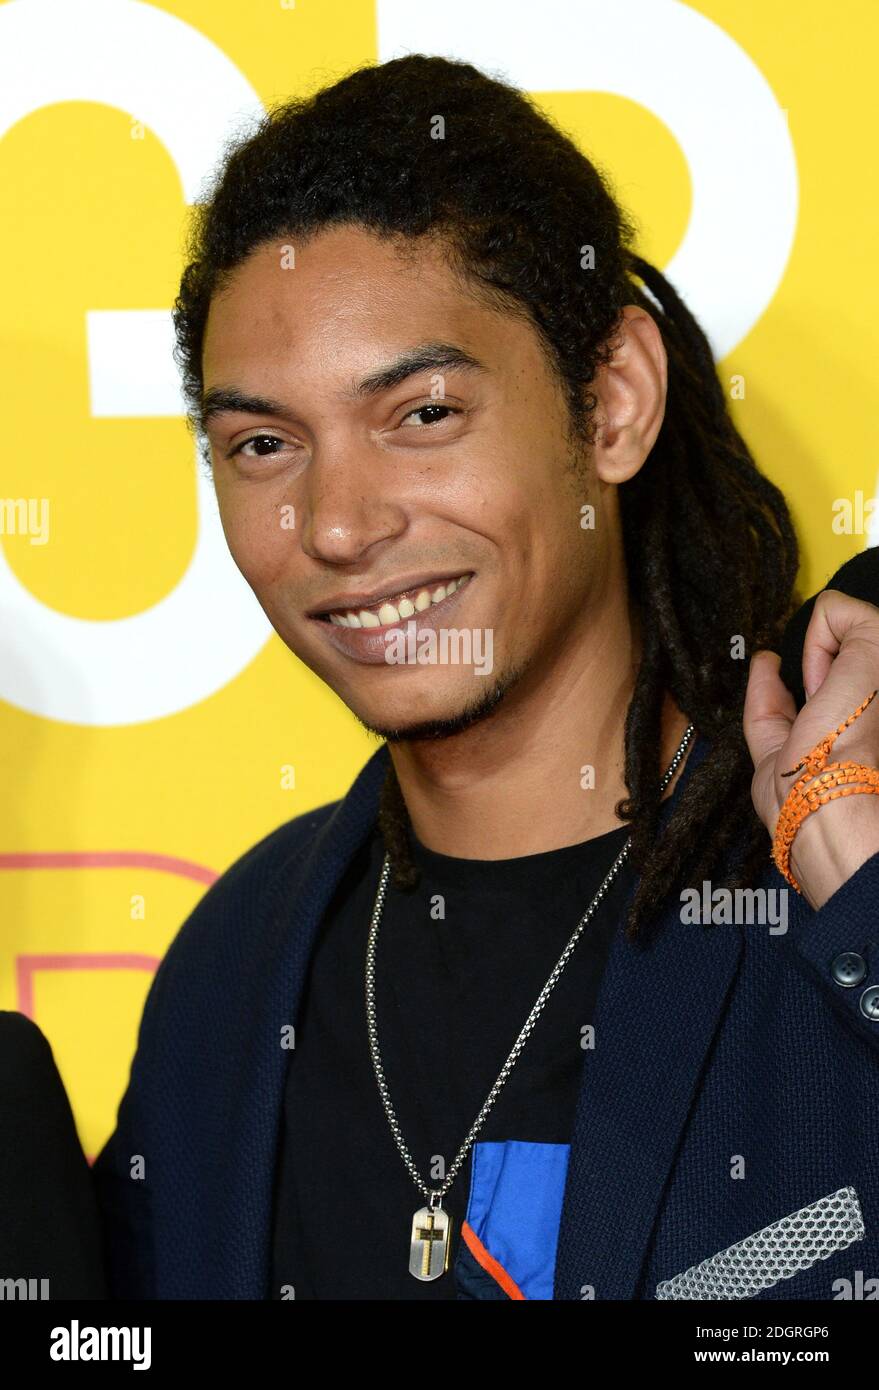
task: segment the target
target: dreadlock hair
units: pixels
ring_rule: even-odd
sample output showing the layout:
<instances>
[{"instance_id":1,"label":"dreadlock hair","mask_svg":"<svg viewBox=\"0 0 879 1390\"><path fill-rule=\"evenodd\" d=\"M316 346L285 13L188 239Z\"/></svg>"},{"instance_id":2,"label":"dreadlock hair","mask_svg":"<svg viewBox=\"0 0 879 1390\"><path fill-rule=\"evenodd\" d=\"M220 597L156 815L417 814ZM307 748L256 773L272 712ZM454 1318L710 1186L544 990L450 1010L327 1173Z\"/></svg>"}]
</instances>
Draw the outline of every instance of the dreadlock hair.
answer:
<instances>
[{"instance_id":1,"label":"dreadlock hair","mask_svg":"<svg viewBox=\"0 0 879 1390\"><path fill-rule=\"evenodd\" d=\"M655 317L669 358L664 420L648 460L618 491L628 586L643 634L642 656L624 726L626 798L616 805L617 818L630 823L630 860L640 874L625 926L629 937L644 937L647 920L673 890L726 869L720 885L732 889L749 885L768 860L769 838L751 803L752 765L741 727L748 666L730 652L737 636L744 656L761 647L775 647L796 604L797 542L783 494L760 471L732 421L707 338L666 277L634 252L635 225L611 193L610 181L525 93L462 62L415 54L354 71L315 95L274 106L252 132L228 145L208 195L196 206L174 318L178 360L192 424L197 424L202 387L202 343L211 297L252 250L280 238L300 241L335 224L353 224L396 240L438 237L451 265L491 306L524 318L534 329L568 404L572 436L591 444L597 398L589 389L599 366L612 358L623 306L634 302ZM660 834L660 719L666 691L711 745L690 778ZM379 824L397 887L408 890L416 884L405 803L391 762L380 798Z\"/></svg>"}]
</instances>

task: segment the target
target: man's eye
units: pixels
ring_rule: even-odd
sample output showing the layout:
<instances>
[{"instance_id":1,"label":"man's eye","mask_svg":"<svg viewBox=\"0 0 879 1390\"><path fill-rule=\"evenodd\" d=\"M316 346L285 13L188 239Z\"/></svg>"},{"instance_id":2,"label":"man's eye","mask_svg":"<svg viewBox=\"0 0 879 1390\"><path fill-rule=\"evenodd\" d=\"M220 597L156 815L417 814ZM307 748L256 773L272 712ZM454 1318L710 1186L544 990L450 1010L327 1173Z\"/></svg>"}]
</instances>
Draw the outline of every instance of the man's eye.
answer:
<instances>
[{"instance_id":1,"label":"man's eye","mask_svg":"<svg viewBox=\"0 0 879 1390\"><path fill-rule=\"evenodd\" d=\"M261 457L270 456L279 450L275 448L269 448L255 447L255 452L245 452L251 446L276 445L282 448L286 442L277 437L267 434L260 434L248 438L232 449L228 457L233 457L239 454L243 454L247 457Z\"/></svg>"},{"instance_id":2,"label":"man's eye","mask_svg":"<svg viewBox=\"0 0 879 1390\"><path fill-rule=\"evenodd\" d=\"M422 427L437 423L448 415L458 414L458 411L447 405L440 403L428 403L415 409L404 416L404 421L414 416L430 415L434 412L446 412L438 417L434 414L432 418L422 422Z\"/></svg>"}]
</instances>

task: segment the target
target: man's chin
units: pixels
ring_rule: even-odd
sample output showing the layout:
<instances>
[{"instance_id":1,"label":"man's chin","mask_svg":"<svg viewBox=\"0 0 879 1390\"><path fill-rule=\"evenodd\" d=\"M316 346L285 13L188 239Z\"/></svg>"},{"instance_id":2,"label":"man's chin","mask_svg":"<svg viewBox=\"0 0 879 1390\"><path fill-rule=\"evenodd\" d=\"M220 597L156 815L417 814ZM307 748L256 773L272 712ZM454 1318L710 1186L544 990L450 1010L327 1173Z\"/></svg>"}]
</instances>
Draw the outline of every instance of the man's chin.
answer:
<instances>
[{"instance_id":1,"label":"man's chin","mask_svg":"<svg viewBox=\"0 0 879 1390\"><path fill-rule=\"evenodd\" d=\"M513 684L518 680L520 672L513 672L497 679L469 700L462 700L457 708L448 713L438 713L433 717L393 722L378 715L373 719L354 711L361 725L370 732L390 743L413 742L451 738L492 716Z\"/></svg>"}]
</instances>

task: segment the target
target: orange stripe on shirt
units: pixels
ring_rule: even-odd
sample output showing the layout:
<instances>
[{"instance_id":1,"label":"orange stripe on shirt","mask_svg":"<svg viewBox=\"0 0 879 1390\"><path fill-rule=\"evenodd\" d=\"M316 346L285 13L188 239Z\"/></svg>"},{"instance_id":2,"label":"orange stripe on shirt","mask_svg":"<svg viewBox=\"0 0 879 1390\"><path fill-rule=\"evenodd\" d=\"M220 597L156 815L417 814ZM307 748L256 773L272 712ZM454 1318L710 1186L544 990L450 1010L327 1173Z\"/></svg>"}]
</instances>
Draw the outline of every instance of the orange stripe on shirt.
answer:
<instances>
[{"instance_id":1,"label":"orange stripe on shirt","mask_svg":"<svg viewBox=\"0 0 879 1390\"><path fill-rule=\"evenodd\" d=\"M499 1262L490 1254L468 1223L464 1222L461 1229L462 1237L471 1253L480 1266L494 1279L511 1299L524 1301L525 1295Z\"/></svg>"}]
</instances>

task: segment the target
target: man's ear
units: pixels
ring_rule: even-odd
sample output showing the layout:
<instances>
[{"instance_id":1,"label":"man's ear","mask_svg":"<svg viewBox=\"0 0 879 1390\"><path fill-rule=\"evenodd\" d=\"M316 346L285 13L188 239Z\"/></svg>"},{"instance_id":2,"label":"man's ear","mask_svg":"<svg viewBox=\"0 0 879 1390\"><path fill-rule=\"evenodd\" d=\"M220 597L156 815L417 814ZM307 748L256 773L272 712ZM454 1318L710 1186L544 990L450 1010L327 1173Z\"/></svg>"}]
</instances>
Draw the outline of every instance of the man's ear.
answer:
<instances>
[{"instance_id":1,"label":"man's ear","mask_svg":"<svg viewBox=\"0 0 879 1390\"><path fill-rule=\"evenodd\" d=\"M667 355L658 324L648 312L635 304L623 307L621 322L613 337L617 345L609 363L600 367L590 388L597 398L595 441L593 447L594 466L601 481L618 484L626 481L638 472L653 447L664 417L667 388Z\"/></svg>"}]
</instances>

